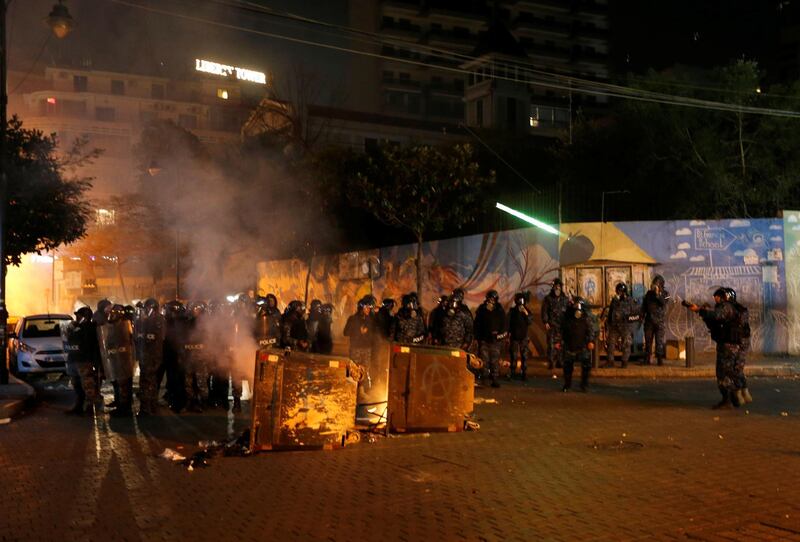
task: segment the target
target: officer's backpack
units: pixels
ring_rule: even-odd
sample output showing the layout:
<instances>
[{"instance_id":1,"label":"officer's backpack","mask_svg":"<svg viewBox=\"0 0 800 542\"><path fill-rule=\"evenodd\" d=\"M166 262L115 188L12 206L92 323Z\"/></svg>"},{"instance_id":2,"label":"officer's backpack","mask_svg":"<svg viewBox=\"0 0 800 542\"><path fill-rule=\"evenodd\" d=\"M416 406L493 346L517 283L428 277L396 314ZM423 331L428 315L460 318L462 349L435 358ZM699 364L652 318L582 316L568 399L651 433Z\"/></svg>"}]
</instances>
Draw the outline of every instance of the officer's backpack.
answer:
<instances>
[{"instance_id":1,"label":"officer's backpack","mask_svg":"<svg viewBox=\"0 0 800 542\"><path fill-rule=\"evenodd\" d=\"M744 306L738 303L732 303L733 306L736 312L736 318L730 323L729 330L729 341L732 343L740 343L745 340L750 338L749 313L748 309Z\"/></svg>"}]
</instances>

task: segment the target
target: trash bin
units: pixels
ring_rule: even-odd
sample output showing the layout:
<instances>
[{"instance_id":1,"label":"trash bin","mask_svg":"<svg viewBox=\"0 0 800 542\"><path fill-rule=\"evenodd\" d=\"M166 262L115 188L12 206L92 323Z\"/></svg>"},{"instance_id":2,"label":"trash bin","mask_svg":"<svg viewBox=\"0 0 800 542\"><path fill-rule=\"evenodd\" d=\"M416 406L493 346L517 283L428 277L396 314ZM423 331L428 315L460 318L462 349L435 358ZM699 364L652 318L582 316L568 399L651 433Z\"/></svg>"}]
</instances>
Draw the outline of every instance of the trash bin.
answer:
<instances>
[{"instance_id":1,"label":"trash bin","mask_svg":"<svg viewBox=\"0 0 800 542\"><path fill-rule=\"evenodd\" d=\"M256 354L255 370L253 382L251 445L252 451L280 449L315 448L330 449L344 446L349 441L357 441L358 434L354 432L356 404L356 388L363 372L359 366L347 358L341 357L300 352L287 352L269 348L259 350Z\"/></svg>"},{"instance_id":2,"label":"trash bin","mask_svg":"<svg viewBox=\"0 0 800 542\"><path fill-rule=\"evenodd\" d=\"M388 411L390 432L430 431L463 431L465 420L473 410L474 396L474 376L468 369L468 363L472 363L465 351L446 347L400 345L394 344L392 348L389 377Z\"/></svg>"}]
</instances>

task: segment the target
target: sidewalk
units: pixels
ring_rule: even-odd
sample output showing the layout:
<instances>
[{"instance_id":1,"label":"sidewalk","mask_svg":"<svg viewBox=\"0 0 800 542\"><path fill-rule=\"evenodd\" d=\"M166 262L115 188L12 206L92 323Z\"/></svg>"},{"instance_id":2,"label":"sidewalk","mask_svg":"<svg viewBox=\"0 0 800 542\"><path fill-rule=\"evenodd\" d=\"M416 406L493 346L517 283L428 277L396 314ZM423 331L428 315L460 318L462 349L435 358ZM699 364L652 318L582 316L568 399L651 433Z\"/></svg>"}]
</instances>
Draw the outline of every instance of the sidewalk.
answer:
<instances>
[{"instance_id":1,"label":"sidewalk","mask_svg":"<svg viewBox=\"0 0 800 542\"><path fill-rule=\"evenodd\" d=\"M625 369L620 368L621 362L616 360L614 368L600 368L606 360L599 360L597 368L592 369L592 378L642 378L646 379L711 378L715 378L715 360L712 354L703 353L696 358L691 368L687 368L684 360L665 360L663 367L652 364L648 366L638 366L638 360L629 362ZM745 370L746 377L800 377L800 357L753 355L748 358ZM548 377L554 375L561 377L561 369L548 370L544 360L536 359L529 363L527 373L529 377ZM580 368L576 367L576 371L580 372Z\"/></svg>"},{"instance_id":2,"label":"sidewalk","mask_svg":"<svg viewBox=\"0 0 800 542\"><path fill-rule=\"evenodd\" d=\"M35 391L33 387L12 375L9 375L9 384L4 385L0 385L0 423L4 420L18 415L27 406L32 403L35 396Z\"/></svg>"}]
</instances>

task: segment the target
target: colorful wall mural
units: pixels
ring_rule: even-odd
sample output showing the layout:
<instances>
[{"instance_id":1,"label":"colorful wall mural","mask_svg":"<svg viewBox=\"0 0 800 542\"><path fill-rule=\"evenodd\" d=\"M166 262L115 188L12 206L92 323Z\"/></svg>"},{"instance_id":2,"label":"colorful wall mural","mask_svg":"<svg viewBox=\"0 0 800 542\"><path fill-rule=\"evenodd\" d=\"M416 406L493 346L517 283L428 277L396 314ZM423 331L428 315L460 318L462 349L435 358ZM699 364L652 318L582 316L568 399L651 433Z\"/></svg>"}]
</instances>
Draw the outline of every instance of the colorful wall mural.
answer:
<instances>
[{"instance_id":1,"label":"colorful wall mural","mask_svg":"<svg viewBox=\"0 0 800 542\"><path fill-rule=\"evenodd\" d=\"M784 219L768 219L701 221L671 221L561 224L561 238L535 228L522 229L429 242L423 245L424 289L420 296L424 308L430 310L438 296L460 286L467 291L466 302L474 310L489 289L497 289L506 307L517 291L531 290L535 312L538 316L541 301L549 290L549 284L560 272L573 294L593 284L593 297L600 306L606 302L615 281L628 281L635 298L641 299L654 274L662 274L675 302L668 309L668 341L694 335L698 351L713 351L714 347L701 320L680 306L680 300L714 303L711 294L719 285L736 288L740 301L750 308L753 351L767 353L800 352L800 321L796 316L800 307L800 212L787 212ZM315 257L308 275L308 264L293 259L258 263L260 293L274 292L284 304L293 299L303 299L308 279L308 300L316 298L335 305L336 330L339 334L348 315L354 312L358 298L372 292L379 300L388 297L398 300L404 293L416 290L415 245L401 245L363 252ZM538 320L532 331L534 349L544 352L544 330Z\"/></svg>"}]
</instances>

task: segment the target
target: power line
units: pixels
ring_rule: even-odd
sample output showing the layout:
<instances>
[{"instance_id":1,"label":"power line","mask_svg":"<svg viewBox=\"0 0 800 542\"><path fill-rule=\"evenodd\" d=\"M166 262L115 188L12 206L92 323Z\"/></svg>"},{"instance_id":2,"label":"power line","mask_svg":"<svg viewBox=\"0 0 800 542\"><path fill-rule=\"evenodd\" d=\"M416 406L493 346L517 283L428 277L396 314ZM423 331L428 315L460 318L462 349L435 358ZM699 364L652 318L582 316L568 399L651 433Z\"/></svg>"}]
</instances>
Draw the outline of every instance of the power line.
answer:
<instances>
[{"instance_id":1,"label":"power line","mask_svg":"<svg viewBox=\"0 0 800 542\"><path fill-rule=\"evenodd\" d=\"M511 77L501 73L492 73L486 77L493 79L527 83L536 86L599 96L615 97L653 103L690 107L700 109L764 115L788 118L800 118L800 112L786 110L737 105L640 90L622 86L579 79L569 76L563 76L537 70L522 68L523 73L537 73L557 80L563 80L571 85L538 80L522 80L518 77ZM259 30L162 9L138 4L125 0L107 0L110 2L150 12L219 27L287 41L295 43L323 48L402 63L431 68L452 73L467 74L475 73L469 70L441 65L366 51ZM508 64L507 67L520 67Z\"/></svg>"}]
</instances>

